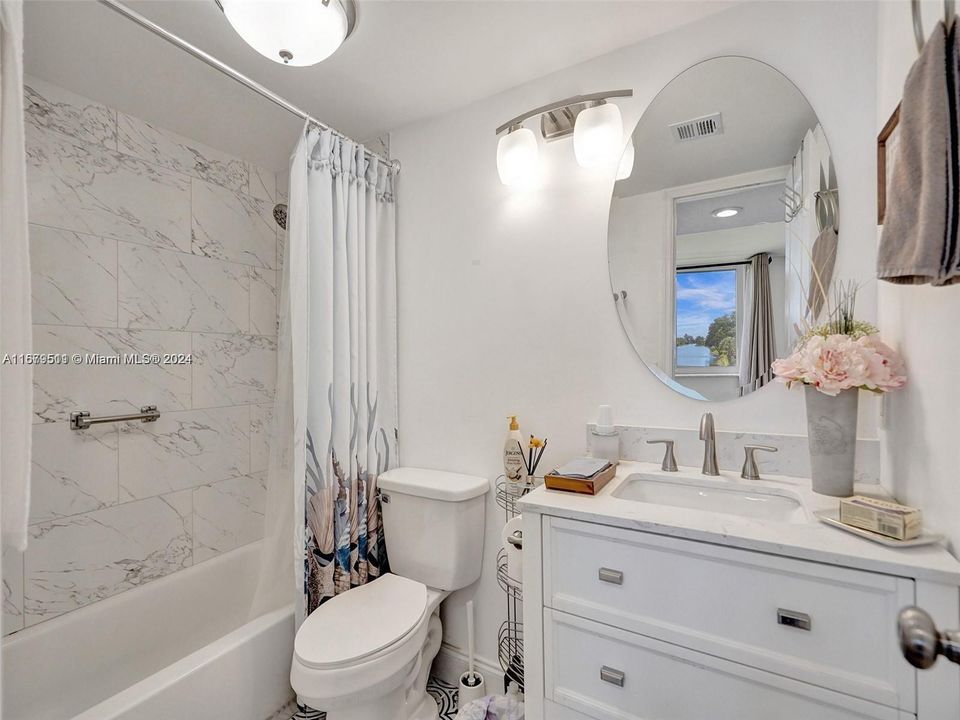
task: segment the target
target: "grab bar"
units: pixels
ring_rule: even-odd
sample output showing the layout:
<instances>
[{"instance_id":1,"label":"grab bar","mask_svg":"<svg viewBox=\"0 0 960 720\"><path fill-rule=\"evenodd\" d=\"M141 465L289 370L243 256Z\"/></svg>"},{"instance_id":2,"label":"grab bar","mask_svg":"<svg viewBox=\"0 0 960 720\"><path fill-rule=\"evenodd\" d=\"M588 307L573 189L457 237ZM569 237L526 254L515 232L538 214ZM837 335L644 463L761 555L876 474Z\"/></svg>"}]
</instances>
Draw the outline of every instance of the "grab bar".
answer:
<instances>
[{"instance_id":1,"label":"grab bar","mask_svg":"<svg viewBox=\"0 0 960 720\"><path fill-rule=\"evenodd\" d=\"M154 422L160 417L160 413L155 405L142 406L139 413L135 413L120 415L92 417L89 411L75 411L70 413L70 428L73 430L81 430L86 429L93 425L98 424L130 421L139 420L144 423Z\"/></svg>"}]
</instances>

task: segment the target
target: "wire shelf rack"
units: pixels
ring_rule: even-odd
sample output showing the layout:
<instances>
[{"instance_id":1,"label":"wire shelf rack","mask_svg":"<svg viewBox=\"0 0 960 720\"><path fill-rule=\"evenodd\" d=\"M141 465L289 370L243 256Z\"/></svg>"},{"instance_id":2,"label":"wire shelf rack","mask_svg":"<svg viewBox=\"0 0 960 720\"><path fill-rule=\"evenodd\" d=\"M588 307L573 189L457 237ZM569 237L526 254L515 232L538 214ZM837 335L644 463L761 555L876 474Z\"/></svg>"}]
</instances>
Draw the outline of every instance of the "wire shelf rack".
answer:
<instances>
[{"instance_id":1,"label":"wire shelf rack","mask_svg":"<svg viewBox=\"0 0 960 720\"><path fill-rule=\"evenodd\" d=\"M536 487L537 483L523 482L525 483L513 482L507 481L504 476L500 476L496 482L496 500L498 505L505 509L507 521L520 513L517 505L517 501Z\"/></svg>"},{"instance_id":2,"label":"wire shelf rack","mask_svg":"<svg viewBox=\"0 0 960 720\"><path fill-rule=\"evenodd\" d=\"M497 557L497 579L500 586L508 596L512 597L519 601L522 601L522 581L509 575L508 571L506 550L501 548Z\"/></svg>"},{"instance_id":3,"label":"wire shelf rack","mask_svg":"<svg viewBox=\"0 0 960 720\"><path fill-rule=\"evenodd\" d=\"M523 659L522 580L511 576L508 571L507 554L505 549L501 549L497 556L497 581L506 596L507 617L500 627L498 635L498 659L504 674L504 685L511 681L517 684L522 693L524 686L524 676ZM496 500L498 505L504 509L507 522L520 513L518 501L538 485L536 478L532 482L516 483L507 481L502 475L496 482Z\"/></svg>"},{"instance_id":4,"label":"wire shelf rack","mask_svg":"<svg viewBox=\"0 0 960 720\"><path fill-rule=\"evenodd\" d=\"M508 620L502 623L499 633L498 651L500 664L504 671L505 681L509 680L515 682L522 691L524 684L523 649L523 627L522 622L512 622Z\"/></svg>"}]
</instances>

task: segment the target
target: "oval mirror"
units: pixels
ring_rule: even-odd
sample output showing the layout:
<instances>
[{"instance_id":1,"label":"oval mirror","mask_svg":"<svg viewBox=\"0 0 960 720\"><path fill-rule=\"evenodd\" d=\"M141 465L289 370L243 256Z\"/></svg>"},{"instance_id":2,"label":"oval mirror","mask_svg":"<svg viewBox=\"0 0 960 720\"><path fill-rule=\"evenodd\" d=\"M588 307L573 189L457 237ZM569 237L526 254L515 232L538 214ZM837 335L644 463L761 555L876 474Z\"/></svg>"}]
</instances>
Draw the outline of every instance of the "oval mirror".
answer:
<instances>
[{"instance_id":1,"label":"oval mirror","mask_svg":"<svg viewBox=\"0 0 960 720\"><path fill-rule=\"evenodd\" d=\"M671 388L691 398L716 401L740 397L772 382L771 361L788 353L799 334L822 313L833 270L839 234L839 194L828 144L811 105L789 79L765 63L742 57L720 57L700 63L678 76L657 95L633 130L620 165L610 207L608 253L613 302L629 341L652 372Z\"/></svg>"}]
</instances>

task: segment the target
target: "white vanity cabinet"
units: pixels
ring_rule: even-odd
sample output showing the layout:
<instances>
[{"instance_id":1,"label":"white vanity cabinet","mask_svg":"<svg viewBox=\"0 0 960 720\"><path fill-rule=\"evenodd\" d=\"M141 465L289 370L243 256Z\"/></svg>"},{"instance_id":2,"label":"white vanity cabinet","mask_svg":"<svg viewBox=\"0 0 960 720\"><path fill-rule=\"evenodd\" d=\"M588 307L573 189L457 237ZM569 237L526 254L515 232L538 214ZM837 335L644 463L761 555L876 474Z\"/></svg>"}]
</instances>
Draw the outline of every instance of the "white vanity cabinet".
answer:
<instances>
[{"instance_id":1,"label":"white vanity cabinet","mask_svg":"<svg viewBox=\"0 0 960 720\"><path fill-rule=\"evenodd\" d=\"M902 658L896 633L897 613L904 607L920 602L958 603L957 588L899 575L792 557L787 545L773 553L608 525L601 522L555 516L542 509L524 509L524 596L526 716L529 720L893 720L958 720L960 716L960 672L948 662L920 674Z\"/></svg>"}]
</instances>

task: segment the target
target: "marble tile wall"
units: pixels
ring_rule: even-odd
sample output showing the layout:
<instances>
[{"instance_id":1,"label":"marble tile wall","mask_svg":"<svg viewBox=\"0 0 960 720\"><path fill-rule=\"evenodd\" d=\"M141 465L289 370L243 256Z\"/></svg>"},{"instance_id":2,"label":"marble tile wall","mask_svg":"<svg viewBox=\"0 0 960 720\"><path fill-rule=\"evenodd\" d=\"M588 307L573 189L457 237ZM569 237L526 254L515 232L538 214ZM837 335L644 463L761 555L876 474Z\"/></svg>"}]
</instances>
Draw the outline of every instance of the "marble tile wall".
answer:
<instances>
[{"instance_id":1,"label":"marble tile wall","mask_svg":"<svg viewBox=\"0 0 960 720\"><path fill-rule=\"evenodd\" d=\"M757 458L761 473L786 475L798 477L809 477L810 466L807 436L793 435L731 432L718 429L716 433L718 466L723 470L740 471L744 460L744 445L750 444L775 446L779 450L775 453L759 453ZM675 453L678 465L700 468L703 457L703 445L697 429L689 429L625 426L617 426L620 433L620 457L626 460L662 462L665 446L646 444L651 439L672 439L675 443ZM858 439L856 453L856 483L879 483L880 448L878 440ZM587 447L589 451L593 436L591 430L595 425L587 425Z\"/></svg>"},{"instance_id":2,"label":"marble tile wall","mask_svg":"<svg viewBox=\"0 0 960 720\"><path fill-rule=\"evenodd\" d=\"M28 77L25 90L35 352L113 356L124 353L176 354L190 358L186 363L112 364L70 363L35 367L35 411L30 540L26 553L4 553L2 587L4 634L16 631L170 574L262 537L269 430L276 368L277 273L283 254L272 212L275 202L286 202L285 187L274 173L41 81ZM71 410L85 409L96 415L131 411L155 403L162 413L158 422L105 425L72 432L66 422Z\"/></svg>"}]
</instances>

